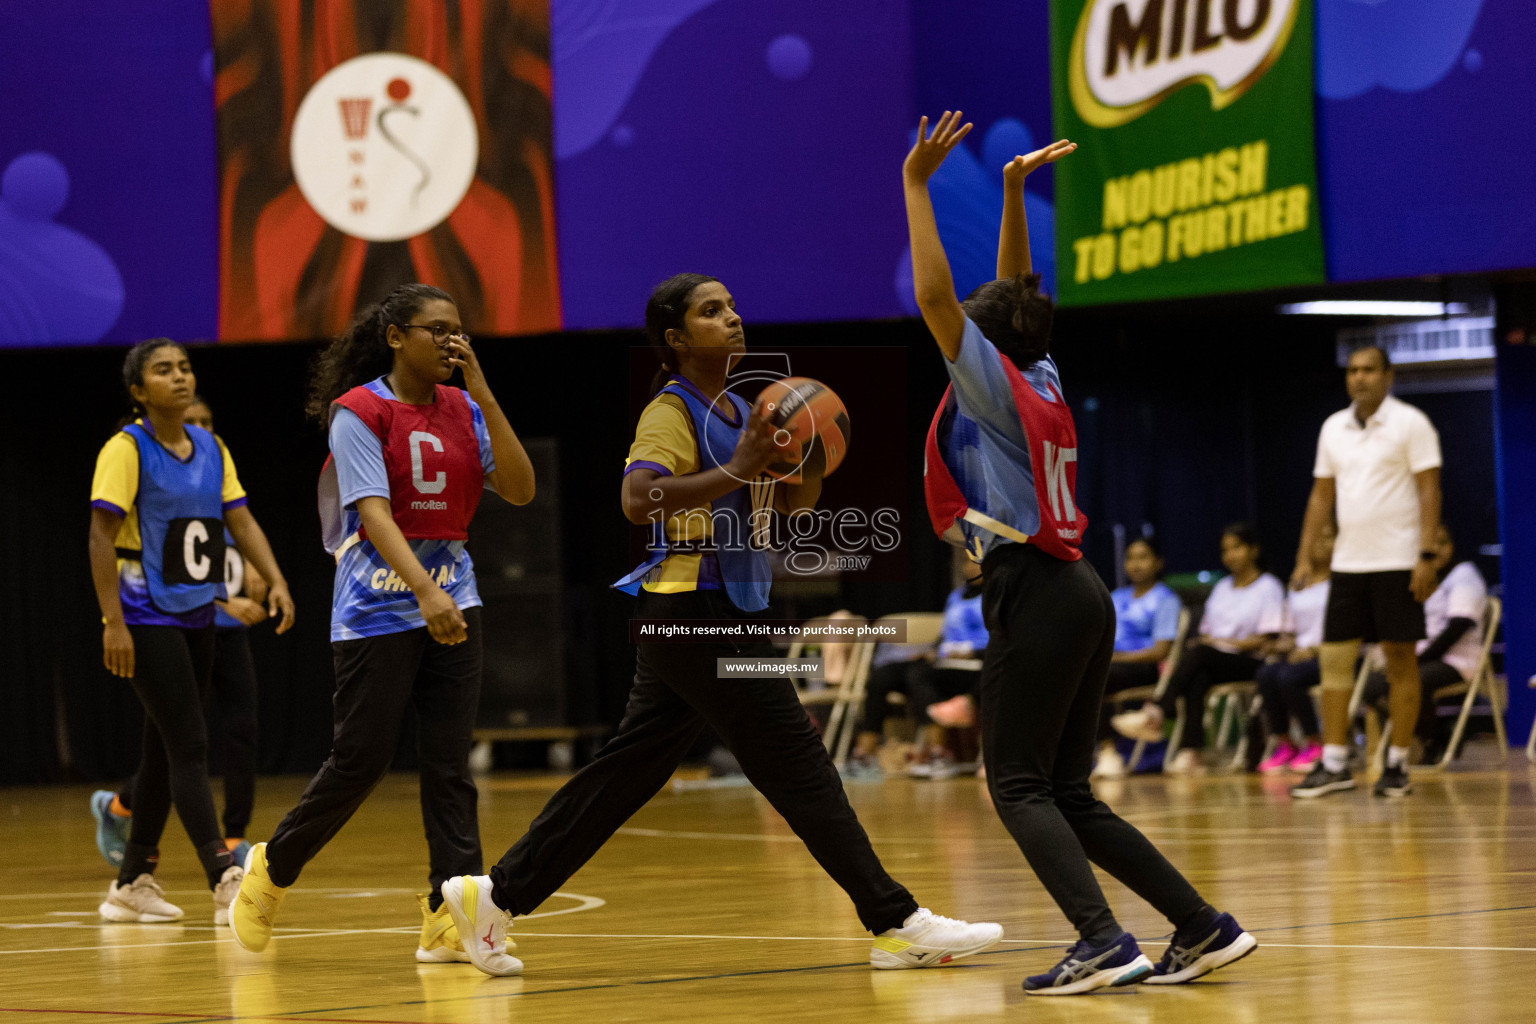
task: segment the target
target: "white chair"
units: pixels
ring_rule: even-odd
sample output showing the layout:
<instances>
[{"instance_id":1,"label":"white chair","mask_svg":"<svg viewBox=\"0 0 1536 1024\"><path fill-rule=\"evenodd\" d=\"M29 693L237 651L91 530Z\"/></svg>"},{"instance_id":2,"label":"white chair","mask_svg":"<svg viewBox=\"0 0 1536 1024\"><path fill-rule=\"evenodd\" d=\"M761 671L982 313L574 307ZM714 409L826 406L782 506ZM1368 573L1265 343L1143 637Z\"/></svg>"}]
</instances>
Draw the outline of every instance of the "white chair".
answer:
<instances>
[{"instance_id":1,"label":"white chair","mask_svg":"<svg viewBox=\"0 0 1536 1024\"><path fill-rule=\"evenodd\" d=\"M833 722L840 722L842 717L841 707L853 685L854 679L862 669L861 659L867 657L869 644L857 643L852 646L851 656L838 681L819 687L813 687L811 678L803 676L790 676L802 703L808 706L829 705L833 708L822 737L827 748L831 752L834 743ZM812 650L822 652L824 666L826 661L825 641L821 639L796 639L790 645L786 655L788 660L800 659ZM817 617L806 621L802 626L808 632L832 623L855 627L866 624L867 620L861 617Z\"/></svg>"},{"instance_id":2,"label":"white chair","mask_svg":"<svg viewBox=\"0 0 1536 1024\"><path fill-rule=\"evenodd\" d=\"M1248 734L1250 721L1258 713L1261 703L1256 681L1243 681L1215 685L1208 692L1205 710L1216 726L1214 748L1218 753L1224 749L1225 739L1234 725L1239 729L1239 738L1234 747L1234 754L1227 766L1227 770L1240 771L1244 769L1249 743ZM1215 714L1219 703L1221 707L1220 717Z\"/></svg>"},{"instance_id":3,"label":"white chair","mask_svg":"<svg viewBox=\"0 0 1536 1024\"><path fill-rule=\"evenodd\" d=\"M1181 608L1175 638L1171 649L1155 685L1129 688L1106 695L1106 701L1121 706L1126 706L1137 703L1156 702L1162 698L1185 649L1192 616L1187 608ZM1172 736L1164 753L1164 763L1183 735L1186 710L1181 700ZM1128 763L1132 771L1139 765L1147 743L1143 740L1137 740Z\"/></svg>"},{"instance_id":4,"label":"white chair","mask_svg":"<svg viewBox=\"0 0 1536 1024\"><path fill-rule=\"evenodd\" d=\"M1532 726L1526 749L1528 760L1536 763L1536 720L1533 720ZM1536 690L1536 675L1533 675L1528 681L1528 687Z\"/></svg>"},{"instance_id":5,"label":"white chair","mask_svg":"<svg viewBox=\"0 0 1536 1024\"><path fill-rule=\"evenodd\" d=\"M857 732L858 714L864 703L875 645L874 641L858 641L845 678L845 683L834 703L826 729L825 738L828 749L839 764L846 760ZM912 612L883 616L873 624L878 627L904 621L906 625L906 643L927 646L935 646L942 635L943 613Z\"/></svg>"},{"instance_id":6,"label":"white chair","mask_svg":"<svg viewBox=\"0 0 1536 1024\"><path fill-rule=\"evenodd\" d=\"M1458 696L1464 697L1451 737L1440 760L1433 765L1413 766L1418 771L1442 771L1458 753L1472 709L1480 694L1488 701L1498 743L1499 762L1504 762L1508 754L1499 681L1492 671L1491 648L1502 617L1502 603L1498 597L1489 597L1486 601L1483 617L1483 633L1479 659L1470 679L1436 689L1429 699L1434 702ZM1379 771L1384 764L1386 748L1390 740L1393 724L1390 720L1380 729L1381 739L1373 745L1372 768ZM1368 670L1363 664L1351 707L1352 714L1358 705ZM1365 712L1368 739L1378 716L1374 707L1366 707Z\"/></svg>"}]
</instances>

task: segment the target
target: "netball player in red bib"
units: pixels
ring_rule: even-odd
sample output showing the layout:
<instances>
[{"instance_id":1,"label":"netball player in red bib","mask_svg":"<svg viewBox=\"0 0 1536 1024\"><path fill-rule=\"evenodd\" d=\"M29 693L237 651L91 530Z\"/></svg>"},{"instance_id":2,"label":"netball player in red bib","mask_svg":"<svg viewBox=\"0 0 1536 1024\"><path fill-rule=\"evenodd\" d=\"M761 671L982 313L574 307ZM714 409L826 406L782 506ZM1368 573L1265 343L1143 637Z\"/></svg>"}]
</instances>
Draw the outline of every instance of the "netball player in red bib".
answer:
<instances>
[{"instance_id":1,"label":"netball player in red bib","mask_svg":"<svg viewBox=\"0 0 1536 1024\"><path fill-rule=\"evenodd\" d=\"M430 860L430 894L422 900L423 926L416 959L431 962L466 959L451 920L441 909L441 884L450 877L481 871L476 788L467 765L482 672L480 605L471 559L464 547L469 524L485 487L519 506L533 500L535 476L527 455L489 388L451 296L434 287L409 283L363 311L315 362L308 412L328 428L332 456L321 475L320 500L326 547L336 558L331 637L336 681L333 752L267 843L254 846L230 919L236 938L249 950L266 948L280 903L300 872L349 819L388 769L407 703L414 703L419 725L422 809ZM462 369L467 391L444 385L455 370Z\"/></svg>"},{"instance_id":2,"label":"netball player in red bib","mask_svg":"<svg viewBox=\"0 0 1536 1024\"><path fill-rule=\"evenodd\" d=\"M983 564L983 614L989 635L979 688L986 781L999 815L1044 885L1081 936L1055 968L1024 980L1026 992L1063 996L1142 981L1166 984L1185 982L1243 957L1257 945L1230 915L1215 911L1145 837L1094 797L1089 785L1102 697L1113 649L1115 626L1112 598L1078 547L1088 520L1075 506L1076 444L1074 425L1049 348L1054 309L1031 270L1022 190L1028 173L1075 150L1066 140L1010 161L1004 170L1005 194L996 279L959 302L939 235L926 181L972 127L946 111L930 138L925 117L903 168L916 302L944 357L951 382L930 427L924 486L935 530ZM1155 906L1176 928L1169 950L1155 968L1115 920L1089 864L1093 862Z\"/></svg>"},{"instance_id":3,"label":"netball player in red bib","mask_svg":"<svg viewBox=\"0 0 1536 1024\"><path fill-rule=\"evenodd\" d=\"M467 875L444 884L445 906L455 918L475 966L492 975L515 973L522 965L483 953L503 943L512 914L530 914L584 865L630 817L665 786L701 730L710 726L738 759L744 772L853 902L862 924L875 935L869 961L876 970L942 967L994 945L1003 935L1000 925L952 920L930 912L886 872L848 801L839 774L789 679L721 677L718 658L773 656L751 642L725 640L694 643L640 642L626 711L615 736L559 791L488 875ZM682 273L656 287L646 307L645 329L662 362L634 436L621 485L622 504L631 522L653 524L651 555L613 586L638 598L635 618L740 621L762 613L769 605L771 573L766 550L752 540L752 522L771 505L788 515L813 507L822 486L814 455L803 465L802 481L780 494L762 476L778 452L765 414L728 390L730 366L746 349L743 325L730 292L714 277Z\"/></svg>"}]
</instances>

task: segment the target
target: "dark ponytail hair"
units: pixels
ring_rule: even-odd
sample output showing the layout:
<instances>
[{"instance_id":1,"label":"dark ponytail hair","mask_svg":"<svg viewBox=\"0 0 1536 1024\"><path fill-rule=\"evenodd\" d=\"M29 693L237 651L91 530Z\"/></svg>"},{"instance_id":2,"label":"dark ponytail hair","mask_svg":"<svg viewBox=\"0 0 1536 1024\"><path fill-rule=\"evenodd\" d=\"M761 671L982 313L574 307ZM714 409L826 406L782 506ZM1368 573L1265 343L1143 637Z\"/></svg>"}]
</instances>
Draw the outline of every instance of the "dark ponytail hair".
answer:
<instances>
[{"instance_id":1,"label":"dark ponytail hair","mask_svg":"<svg viewBox=\"0 0 1536 1024\"><path fill-rule=\"evenodd\" d=\"M1256 552L1255 565L1262 569L1262 549L1257 531L1251 523L1244 521L1238 521L1230 524L1223 529L1221 537L1231 536L1240 543L1251 548Z\"/></svg>"},{"instance_id":2,"label":"dark ponytail hair","mask_svg":"<svg viewBox=\"0 0 1536 1024\"><path fill-rule=\"evenodd\" d=\"M1048 354L1054 317L1054 304L1049 296L1040 291L1040 274L1030 273L986 283L975 289L961 304L965 313L989 340L1022 371Z\"/></svg>"},{"instance_id":3,"label":"dark ponytail hair","mask_svg":"<svg viewBox=\"0 0 1536 1024\"><path fill-rule=\"evenodd\" d=\"M312 362L306 414L323 426L328 425L330 405L345 392L389 372L393 365L394 354L386 342L388 326L406 323L430 301L439 300L453 302L452 297L439 288L417 282L398 286L381 302L371 304L357 313L344 333L322 349Z\"/></svg>"},{"instance_id":4,"label":"dark ponytail hair","mask_svg":"<svg viewBox=\"0 0 1536 1024\"><path fill-rule=\"evenodd\" d=\"M118 424L120 428L132 422L134 418L145 414L146 410L132 395L132 387L142 387L144 367L153 353L163 347L169 346L177 348L183 356L187 356L187 349L180 343L166 337L159 337L140 341L129 350L125 357L122 370L123 382L129 400L131 413Z\"/></svg>"},{"instance_id":5,"label":"dark ponytail hair","mask_svg":"<svg viewBox=\"0 0 1536 1024\"><path fill-rule=\"evenodd\" d=\"M1132 547L1138 544L1145 546L1153 558L1161 562L1166 560L1161 544L1154 535L1146 534L1138 534L1130 539L1125 546L1125 552L1128 553ZM1164 571L1160 570L1153 577L1160 581L1164 575Z\"/></svg>"},{"instance_id":6,"label":"dark ponytail hair","mask_svg":"<svg viewBox=\"0 0 1536 1024\"><path fill-rule=\"evenodd\" d=\"M658 393L678 367L676 351L666 342L667 330L682 328L693 291L700 285L717 281L715 277L694 273L683 273L673 276L655 287L648 300L645 309L645 329L648 342L657 352L661 365L652 379L650 391L652 396Z\"/></svg>"}]
</instances>

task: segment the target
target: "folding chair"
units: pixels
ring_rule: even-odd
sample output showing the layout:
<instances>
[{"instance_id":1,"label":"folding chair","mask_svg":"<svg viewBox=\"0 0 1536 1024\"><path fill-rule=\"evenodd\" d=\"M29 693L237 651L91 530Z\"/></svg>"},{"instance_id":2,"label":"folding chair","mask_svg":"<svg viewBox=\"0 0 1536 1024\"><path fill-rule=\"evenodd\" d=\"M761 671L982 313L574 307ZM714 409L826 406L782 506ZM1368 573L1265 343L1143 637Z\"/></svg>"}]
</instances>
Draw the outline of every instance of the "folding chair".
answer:
<instances>
[{"instance_id":1,"label":"folding chair","mask_svg":"<svg viewBox=\"0 0 1536 1024\"><path fill-rule=\"evenodd\" d=\"M842 721L841 708L862 668L861 661L867 658L871 644L856 643L840 680L830 685L813 688L807 676L791 676L802 704L809 706L831 705L832 711L823 734L824 743L830 752L833 747L834 738L833 723ZM822 650L824 641L797 639L791 643L786 656L787 660L794 660L805 656L809 650ZM856 627L868 621L862 617L819 617L807 621L802 625L808 630L824 626L833 622Z\"/></svg>"},{"instance_id":2,"label":"folding chair","mask_svg":"<svg viewBox=\"0 0 1536 1024\"><path fill-rule=\"evenodd\" d=\"M1260 707L1261 699L1258 694L1256 680L1221 684L1212 687L1207 696L1206 711L1216 721L1215 714L1219 703L1222 708L1216 731L1215 749L1218 753L1224 748L1225 738L1234 724L1240 731L1234 754L1226 769L1230 771L1241 771L1244 767L1249 743L1248 734L1249 723Z\"/></svg>"},{"instance_id":3,"label":"folding chair","mask_svg":"<svg viewBox=\"0 0 1536 1024\"><path fill-rule=\"evenodd\" d=\"M835 702L828 722L825 739L835 761L840 764L847 758L857 731L857 715L865 700L868 678L871 668L875 643L871 641L860 641L855 648L855 656L850 665L848 684ZM884 616L874 622L877 627L901 621L906 621L906 644L936 645L942 635L943 613L911 612Z\"/></svg>"},{"instance_id":4,"label":"folding chair","mask_svg":"<svg viewBox=\"0 0 1536 1024\"><path fill-rule=\"evenodd\" d=\"M1431 698L1434 702L1456 696L1464 696L1451 738L1440 761L1432 767L1442 771L1456 754L1463 738L1468 719L1479 692L1488 700L1499 748L1499 759L1501 763L1506 759L1508 746L1497 679L1492 671L1491 647L1502 618L1502 601L1495 596L1486 599L1483 621L1484 632L1477 666L1469 680L1436 689Z\"/></svg>"},{"instance_id":5,"label":"folding chair","mask_svg":"<svg viewBox=\"0 0 1536 1024\"><path fill-rule=\"evenodd\" d=\"M1163 696L1185 648L1192 618L1188 608L1181 608L1175 637L1172 648L1155 685L1128 688L1106 696L1107 701L1123 706L1138 702L1159 701ZM1164 753L1164 764L1175 745L1175 740L1182 740L1186 710L1181 700L1172 736ZM1128 763L1132 771L1139 765L1147 744L1146 740L1137 740Z\"/></svg>"},{"instance_id":6,"label":"folding chair","mask_svg":"<svg viewBox=\"0 0 1536 1024\"><path fill-rule=\"evenodd\" d=\"M1528 760L1536 763L1536 720L1533 720L1532 726L1526 749ZM1536 675L1533 675L1528 681L1528 686L1533 689L1536 689Z\"/></svg>"},{"instance_id":7,"label":"folding chair","mask_svg":"<svg viewBox=\"0 0 1536 1024\"><path fill-rule=\"evenodd\" d=\"M1483 616L1484 631L1479 659L1471 678L1435 690L1429 699L1434 702L1458 696L1464 697L1450 740L1441 759L1433 765L1409 766L1413 771L1442 771L1458 753L1469 716L1479 694L1487 698L1498 742L1499 759L1501 763L1507 758L1507 740L1497 679L1492 672L1491 647L1502 618L1502 603L1498 597L1488 597ZM1384 765L1385 751L1391 736L1393 723L1389 720L1380 730L1381 736L1372 759L1373 768L1379 770ZM1373 725L1379 721L1375 708L1369 707L1365 711L1368 741ZM1363 688L1366 670L1364 666L1357 683L1355 704Z\"/></svg>"}]
</instances>

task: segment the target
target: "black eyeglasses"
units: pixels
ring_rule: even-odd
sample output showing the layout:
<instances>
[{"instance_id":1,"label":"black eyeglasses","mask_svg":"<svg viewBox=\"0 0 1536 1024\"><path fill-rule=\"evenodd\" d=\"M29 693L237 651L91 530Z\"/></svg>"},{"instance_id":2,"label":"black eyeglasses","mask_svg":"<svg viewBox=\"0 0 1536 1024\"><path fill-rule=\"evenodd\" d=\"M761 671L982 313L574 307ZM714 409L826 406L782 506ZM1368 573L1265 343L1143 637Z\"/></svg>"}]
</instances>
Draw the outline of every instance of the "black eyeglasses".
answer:
<instances>
[{"instance_id":1,"label":"black eyeglasses","mask_svg":"<svg viewBox=\"0 0 1536 1024\"><path fill-rule=\"evenodd\" d=\"M401 329L419 328L429 331L435 344L441 346L450 338L457 338L466 343L472 342L471 336L461 329L455 330L441 324L418 324L406 323L395 325Z\"/></svg>"}]
</instances>

